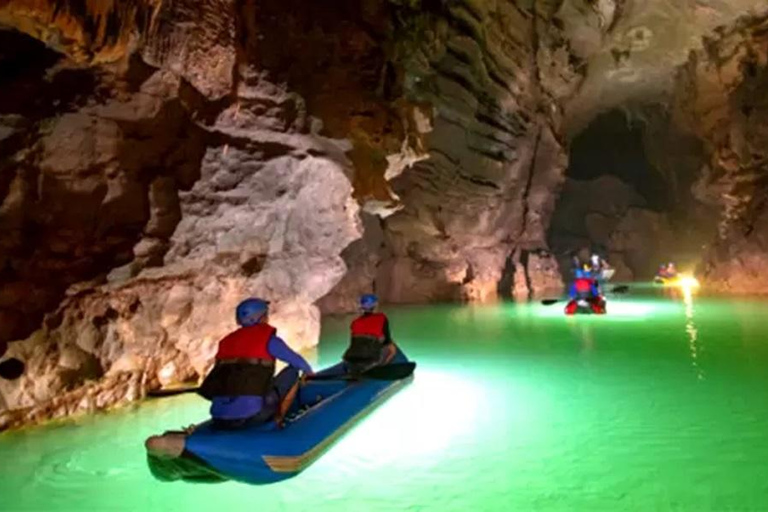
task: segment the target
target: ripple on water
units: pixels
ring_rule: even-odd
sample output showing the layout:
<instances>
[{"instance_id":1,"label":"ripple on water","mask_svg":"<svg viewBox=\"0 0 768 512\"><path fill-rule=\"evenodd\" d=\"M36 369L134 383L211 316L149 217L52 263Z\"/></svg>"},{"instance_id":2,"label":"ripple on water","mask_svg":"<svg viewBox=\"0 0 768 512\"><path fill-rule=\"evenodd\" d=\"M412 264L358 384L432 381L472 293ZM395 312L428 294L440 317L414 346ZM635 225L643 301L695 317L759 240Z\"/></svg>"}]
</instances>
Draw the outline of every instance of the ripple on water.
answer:
<instances>
[{"instance_id":1,"label":"ripple on water","mask_svg":"<svg viewBox=\"0 0 768 512\"><path fill-rule=\"evenodd\" d=\"M33 477L34 485L42 489L61 490L75 490L91 486L96 482L106 478L112 483L116 483L120 480L127 480L139 470L146 469L135 461L121 461L105 458L103 454L104 446L80 447L75 450L70 446L63 449L52 452L41 459L39 466L35 469Z\"/></svg>"},{"instance_id":2,"label":"ripple on water","mask_svg":"<svg viewBox=\"0 0 768 512\"><path fill-rule=\"evenodd\" d=\"M23 503L27 510L240 510L336 512L344 511L647 510L764 510L768 486L765 469L768 458L768 342L765 303L694 300L694 308L660 299L616 300L605 318L563 318L561 308L504 305L491 308L432 307L393 309L390 316L398 341L420 362L414 382L380 406L298 477L275 485L256 487L233 483L210 486L156 483L147 472L142 442L148 435L197 421L206 415L206 403L193 395L147 403L137 409L83 420L76 427L37 429L0 438L0 491L11 503ZM326 322L322 350L328 363L342 353L347 321ZM695 367L692 363L692 324L695 328Z\"/></svg>"}]
</instances>

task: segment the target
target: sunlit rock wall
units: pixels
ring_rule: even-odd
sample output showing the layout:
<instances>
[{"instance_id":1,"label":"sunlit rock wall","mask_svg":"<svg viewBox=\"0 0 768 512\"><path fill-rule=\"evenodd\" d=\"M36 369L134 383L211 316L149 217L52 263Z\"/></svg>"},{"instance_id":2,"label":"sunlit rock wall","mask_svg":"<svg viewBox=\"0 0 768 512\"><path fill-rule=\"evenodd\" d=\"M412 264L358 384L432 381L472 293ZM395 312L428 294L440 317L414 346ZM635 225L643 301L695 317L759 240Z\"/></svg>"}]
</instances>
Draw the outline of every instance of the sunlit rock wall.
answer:
<instances>
[{"instance_id":1,"label":"sunlit rock wall","mask_svg":"<svg viewBox=\"0 0 768 512\"><path fill-rule=\"evenodd\" d=\"M526 296L563 286L544 238L567 161L561 130L561 99L574 93L582 77L576 69L579 60L563 30L563 15L574 27L574 36L600 39L610 23L598 24L599 11L606 6L587 2L421 2L421 9L411 15L397 40L396 51L403 71L403 97L422 106L423 147L428 156L390 181L399 201L397 210L383 218L381 243L359 246L348 258L352 274L326 303L353 304L350 293L375 290L387 302L425 302L449 300L489 301L518 292ZM592 28L576 31L578 23ZM522 254L536 254L530 260Z\"/></svg>"},{"instance_id":2,"label":"sunlit rock wall","mask_svg":"<svg viewBox=\"0 0 768 512\"><path fill-rule=\"evenodd\" d=\"M7 354L27 362L27 371L20 380L0 383L0 428L107 407L142 397L147 389L182 380L197 380L208 371L217 340L234 326L233 307L245 296L260 295L273 301L272 322L295 349L317 344L320 314L314 303L330 291L346 272L340 252L361 235L356 167L383 160L411 153L402 123L412 112L406 103L393 107L375 98L385 60L379 45L366 31L355 3L332 18L287 8L284 2L203 2L164 3L151 26L129 25L132 44L120 52L114 44L110 66L82 67L97 60L93 39L79 41L93 51L78 54L75 43L55 46L66 58L33 46L27 54L36 64L30 67L4 46L2 62L11 73L0 113L2 160L2 297L3 339L13 340ZM275 15L294 12L280 19L291 25L315 24L316 31L281 30ZM297 68L295 56L303 51L308 62ZM365 151L359 149L363 135L371 136ZM28 41L13 35L6 40L24 45ZM316 40L314 58L304 46ZM75 23L90 19L87 12L76 15ZM371 111L378 121L367 127ZM130 25L132 18L114 18ZM375 185L385 188L383 175ZM346 95L341 103L333 93Z\"/></svg>"},{"instance_id":3,"label":"sunlit rock wall","mask_svg":"<svg viewBox=\"0 0 768 512\"><path fill-rule=\"evenodd\" d=\"M562 285L546 236L567 163L565 130L610 106L610 101L644 93L644 87L624 88L643 69L672 42L677 56L696 44L669 40L652 26L630 27L645 15L624 1L381 0L318 2L299 0L136 0L132 1L0 0L0 24L31 36L0 30L0 200L0 341L11 341L9 355L26 361L29 371L18 381L0 383L0 428L105 407L144 396L147 389L204 376L218 338L234 325L232 307L245 295L262 295L274 301L274 323L295 348L317 343L320 311L352 310L357 294L375 290L386 302L485 301L508 295L528 297ZM713 183L726 183L728 205L721 236L744 245L743 254L762 258L760 186L758 153L761 133L759 93L765 64L760 30L741 27L691 60L679 112L710 112L699 98L716 97L720 117L697 128L699 136L711 143ZM745 0L733 9L694 9L708 26L754 4ZM638 245L638 226L654 222L628 213L620 243ZM740 112L741 138L724 137L723 127ZM735 80L710 87L707 77L724 71ZM665 77L681 61L658 59ZM615 95L602 93L601 76ZM759 268L751 259L738 268ZM715 190L706 182L702 194Z\"/></svg>"},{"instance_id":4,"label":"sunlit rock wall","mask_svg":"<svg viewBox=\"0 0 768 512\"><path fill-rule=\"evenodd\" d=\"M721 211L717 237L702 268L708 289L745 293L768 293L768 181L768 80L768 15L744 18L732 28L722 30L705 41L705 49L691 54L689 61L678 75L675 107L681 119L704 143L709 159L694 187L695 193L704 201L718 206Z\"/></svg>"}]
</instances>

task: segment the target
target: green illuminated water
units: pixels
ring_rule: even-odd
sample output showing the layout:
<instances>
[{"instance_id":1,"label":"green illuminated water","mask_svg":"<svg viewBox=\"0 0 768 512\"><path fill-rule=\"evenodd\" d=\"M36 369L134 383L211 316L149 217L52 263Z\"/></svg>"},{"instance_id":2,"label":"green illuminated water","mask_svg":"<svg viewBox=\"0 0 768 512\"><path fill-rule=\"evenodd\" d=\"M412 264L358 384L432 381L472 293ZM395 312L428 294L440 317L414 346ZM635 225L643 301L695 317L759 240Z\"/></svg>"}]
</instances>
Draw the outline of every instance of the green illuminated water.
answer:
<instances>
[{"instance_id":1,"label":"green illuminated water","mask_svg":"<svg viewBox=\"0 0 768 512\"><path fill-rule=\"evenodd\" d=\"M207 405L193 395L154 401L126 411L84 419L74 423L0 436L0 510L200 510L319 511L428 510L442 511L545 510L766 510L768 500L768 302L693 298L693 304L664 298L631 296L609 301L609 316L564 318L560 304L547 307L535 304L482 307L439 306L389 309L394 337L419 365L415 382L370 415L300 476L283 483L258 487L232 483L205 485L154 482L146 468L142 443L145 436L200 420ZM325 322L319 362L324 365L337 359L343 348L347 319Z\"/></svg>"}]
</instances>

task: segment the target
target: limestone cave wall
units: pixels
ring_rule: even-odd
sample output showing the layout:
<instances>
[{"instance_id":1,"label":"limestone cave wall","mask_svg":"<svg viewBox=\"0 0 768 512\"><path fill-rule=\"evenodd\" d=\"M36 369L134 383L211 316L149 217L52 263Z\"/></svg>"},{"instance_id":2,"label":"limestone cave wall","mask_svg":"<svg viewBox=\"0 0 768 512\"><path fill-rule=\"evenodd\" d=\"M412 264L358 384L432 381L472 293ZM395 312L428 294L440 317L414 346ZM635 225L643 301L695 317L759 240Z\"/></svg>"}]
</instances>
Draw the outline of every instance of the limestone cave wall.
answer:
<instances>
[{"instance_id":1,"label":"limestone cave wall","mask_svg":"<svg viewBox=\"0 0 768 512\"><path fill-rule=\"evenodd\" d=\"M483 300L512 290L511 275L520 294L560 283L542 237L564 169L559 98L571 93L579 80L567 40L553 22L563 2L340 1L332 6L295 0L83 2L64 0L3 0L0 7L2 47L3 80L8 84L0 113L2 197L2 338L11 342L8 355L25 361L28 369L19 380L1 382L0 428L106 407L141 397L147 390L174 382L198 380L208 369L216 341L233 326L232 307L245 295L262 295L274 301L273 323L296 348L315 345L319 334L318 299L328 311L347 310L359 291L375 289L386 301ZM579 16L591 21L597 12L585 3Z\"/></svg>"},{"instance_id":2,"label":"limestone cave wall","mask_svg":"<svg viewBox=\"0 0 768 512\"><path fill-rule=\"evenodd\" d=\"M701 254L715 237L718 214L717 208L701 200L695 193L693 185L699 179L706 157L701 140L686 129L661 104L655 103L638 108L615 110L599 115L571 142L570 159L566 182L560 194L549 232L549 243L559 262L562 273L569 272L573 255L578 255L584 260L593 252L600 254L616 269L615 280L651 279L661 263L672 261L683 271L692 272L701 260Z\"/></svg>"},{"instance_id":3,"label":"limestone cave wall","mask_svg":"<svg viewBox=\"0 0 768 512\"><path fill-rule=\"evenodd\" d=\"M527 296L562 287L562 281L548 249L545 233L567 162L565 144L561 137L562 99L573 93L581 79L573 51L559 19L568 2L423 2L421 11L410 16L395 47L403 72L402 97L423 107L414 127L422 135L420 147L427 158L417 158L408 172L388 172L396 203L368 209L382 218L369 237L350 248L347 260L351 268L340 285L321 304L327 310L354 309L354 297L358 292L374 290L386 301L395 303L458 300L486 301L509 295ZM579 3L583 9L569 21L589 23L600 14L597 8ZM593 26L598 38L608 25Z\"/></svg>"},{"instance_id":4,"label":"limestone cave wall","mask_svg":"<svg viewBox=\"0 0 768 512\"><path fill-rule=\"evenodd\" d=\"M683 211L723 212L707 273L726 289L760 288L742 272L758 272L765 258L764 102L765 20L756 15L732 25L737 14L755 6L751 0L728 6L695 7L697 17L683 39L656 38L665 25L649 27L655 12L669 22L671 0L653 0L646 12L623 0L339 0L332 3L291 0L0 0L0 343L10 342L7 353L28 365L21 379L0 382L0 428L104 408L143 397L148 389L201 378L208 370L217 339L233 327L232 310L241 297L258 294L273 300L273 322L294 348L311 347L318 341L320 312L349 311L358 293L376 291L385 302L484 301L506 296L529 297L563 285L548 233L560 191L593 184L565 182L570 138L599 114L624 101L630 114L643 121L645 150L680 207L649 221L649 202L624 189L620 218L578 213L624 257L658 225L685 225ZM670 78L692 48L691 58L677 73L676 89L646 88L653 80L631 81L654 63ZM708 34L717 23L726 24L701 46L692 34Z\"/></svg>"},{"instance_id":5,"label":"limestone cave wall","mask_svg":"<svg viewBox=\"0 0 768 512\"><path fill-rule=\"evenodd\" d=\"M330 291L346 272L340 252L362 234L357 197L366 197L366 183L355 170L375 167L391 153L408 153L407 104L390 101L379 90L390 78L382 40L393 28L388 4L341 3L332 12L300 3L215 1L156 3L150 24L140 5L128 13L121 4L82 3L2 2L0 20L48 43L50 49L17 32L1 31L4 93L0 106L2 263L0 312L3 340L12 341L7 354L26 362L27 370L19 380L0 382L0 428L106 407L142 397L147 389L174 382L198 380L208 370L217 340L234 326L233 308L244 296L261 295L273 300L273 322L296 349L315 345L319 336L319 312L314 302ZM369 190L386 182L373 178Z\"/></svg>"},{"instance_id":6,"label":"limestone cave wall","mask_svg":"<svg viewBox=\"0 0 768 512\"><path fill-rule=\"evenodd\" d=\"M680 123L698 136L704 145L707 159L699 178L694 184L694 190L700 200L717 207L720 213L716 236L707 253L701 269L710 289L727 292L750 293L768 293L768 152L768 16L764 14L746 16L733 26L725 27L705 40L704 49L691 53L687 63L678 73L674 109Z\"/></svg>"}]
</instances>

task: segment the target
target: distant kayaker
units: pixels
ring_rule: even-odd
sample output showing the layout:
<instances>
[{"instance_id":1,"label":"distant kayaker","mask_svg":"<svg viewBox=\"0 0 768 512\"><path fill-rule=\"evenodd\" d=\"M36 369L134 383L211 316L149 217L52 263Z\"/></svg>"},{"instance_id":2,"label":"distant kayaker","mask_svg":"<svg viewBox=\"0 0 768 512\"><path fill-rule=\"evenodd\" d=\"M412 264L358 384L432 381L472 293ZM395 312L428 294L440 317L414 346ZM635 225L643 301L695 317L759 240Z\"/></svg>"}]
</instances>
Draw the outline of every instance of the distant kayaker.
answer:
<instances>
[{"instance_id":1,"label":"distant kayaker","mask_svg":"<svg viewBox=\"0 0 768 512\"><path fill-rule=\"evenodd\" d=\"M309 376L314 372L305 359L291 349L276 333L276 329L269 324L269 302L256 298L251 298L240 303L236 310L236 320L241 327L220 340L214 368L202 383L199 394L211 400L210 414L215 428L233 429L270 420L278 410L281 400L298 382L300 370ZM286 362L289 366L274 377L276 359Z\"/></svg>"},{"instance_id":2,"label":"distant kayaker","mask_svg":"<svg viewBox=\"0 0 768 512\"><path fill-rule=\"evenodd\" d=\"M569 291L571 300L566 306L565 311L567 315L575 314L580 307L589 307L594 313L604 313L605 309L605 303L597 280L593 277L589 271L583 270L577 270L575 273L575 278Z\"/></svg>"},{"instance_id":3,"label":"distant kayaker","mask_svg":"<svg viewBox=\"0 0 768 512\"><path fill-rule=\"evenodd\" d=\"M675 279L677 276L677 272L676 267L673 262L668 262L670 263L660 265L659 269L655 277L655 280L659 281Z\"/></svg>"}]
</instances>

